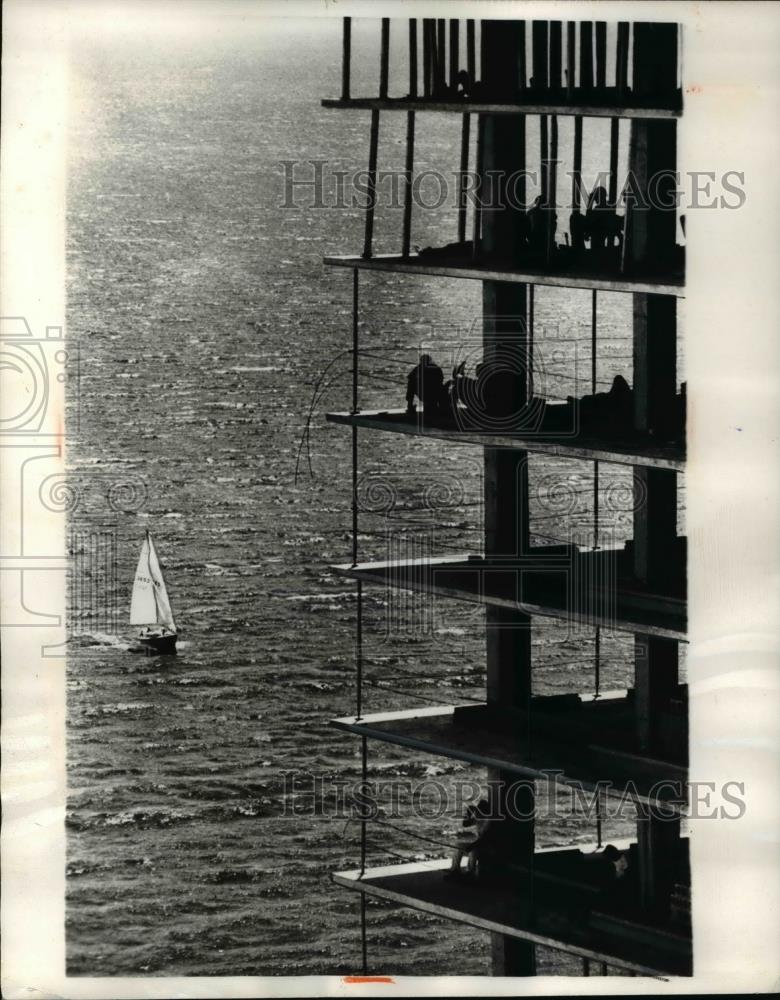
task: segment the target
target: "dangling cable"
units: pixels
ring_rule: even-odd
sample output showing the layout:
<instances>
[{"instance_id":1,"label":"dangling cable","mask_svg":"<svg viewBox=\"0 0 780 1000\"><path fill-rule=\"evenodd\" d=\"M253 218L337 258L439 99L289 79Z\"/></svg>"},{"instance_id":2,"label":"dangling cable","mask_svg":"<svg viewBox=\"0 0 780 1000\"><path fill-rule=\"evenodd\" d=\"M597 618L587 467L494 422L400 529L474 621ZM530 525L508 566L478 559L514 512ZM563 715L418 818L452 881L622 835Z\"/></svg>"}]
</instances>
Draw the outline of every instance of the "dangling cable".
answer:
<instances>
[{"instance_id":1,"label":"dangling cable","mask_svg":"<svg viewBox=\"0 0 780 1000\"><path fill-rule=\"evenodd\" d=\"M360 720L362 711L363 651L362 628L362 581L358 580L356 584L356 717ZM358 553L358 428L353 424L352 433L352 565L357 565ZM359 412L358 401L358 375L359 353L358 317L359 299L358 268L353 270L353 359L352 414ZM362 967L363 975L367 974L367 938L365 893L360 893L360 906ZM361 818L360 877L364 876L366 860L366 819L364 811ZM361 792L365 792L367 772L367 744L366 737L362 737Z\"/></svg>"},{"instance_id":2,"label":"dangling cable","mask_svg":"<svg viewBox=\"0 0 780 1000\"><path fill-rule=\"evenodd\" d=\"M358 400L359 344L358 314L359 300L358 296L359 286L359 269L353 268L353 294L352 327L353 340L352 353L352 415L359 413ZM353 424L352 429L352 565L357 566L358 550L358 426ZM358 604L360 592L358 582Z\"/></svg>"},{"instance_id":3,"label":"dangling cable","mask_svg":"<svg viewBox=\"0 0 780 1000\"><path fill-rule=\"evenodd\" d=\"M362 970L364 975L368 974L367 944L366 896L365 892L361 892L361 935L362 957ZM360 878L362 879L365 873L366 861L366 845L367 823L366 811L364 806L361 818L360 869ZM361 789L362 795L366 795L367 779L367 738L363 735L361 751Z\"/></svg>"},{"instance_id":4,"label":"dangling cable","mask_svg":"<svg viewBox=\"0 0 780 1000\"><path fill-rule=\"evenodd\" d=\"M594 288L592 292L591 341L591 392L595 396L597 388L597 292ZM599 462L594 460L594 541L593 545L594 549L599 549Z\"/></svg>"},{"instance_id":5,"label":"dangling cable","mask_svg":"<svg viewBox=\"0 0 780 1000\"><path fill-rule=\"evenodd\" d=\"M366 915L366 898L365 893L360 892L360 899L361 933L362 975L368 975L367 954L367 938Z\"/></svg>"},{"instance_id":6,"label":"dangling cable","mask_svg":"<svg viewBox=\"0 0 780 1000\"><path fill-rule=\"evenodd\" d=\"M359 268L353 268L352 322L352 414L359 413L358 400L359 345Z\"/></svg>"},{"instance_id":7,"label":"dangling cable","mask_svg":"<svg viewBox=\"0 0 780 1000\"><path fill-rule=\"evenodd\" d=\"M411 229L413 198L414 157L415 131L415 113L411 110L407 115L406 149L404 178L405 182L402 233L402 245L401 256L409 257L411 244Z\"/></svg>"},{"instance_id":8,"label":"dangling cable","mask_svg":"<svg viewBox=\"0 0 780 1000\"><path fill-rule=\"evenodd\" d=\"M595 396L597 385L597 292L594 288L592 292L591 339L591 392ZM599 461L593 461L593 551L600 549L599 540ZM601 627L596 624L594 642L594 688L594 697L598 699L600 691L600 663Z\"/></svg>"},{"instance_id":9,"label":"dangling cable","mask_svg":"<svg viewBox=\"0 0 780 1000\"><path fill-rule=\"evenodd\" d=\"M359 412L358 385L359 343L359 271L354 267L353 272L353 371L352 394L352 414ZM358 580L356 584L356 645L355 649L356 663L356 717L360 719L362 711L362 684L363 662L362 635L362 581ZM359 512L358 493L358 428L353 424L352 431L352 565L356 567L358 560L358 516Z\"/></svg>"},{"instance_id":10,"label":"dangling cable","mask_svg":"<svg viewBox=\"0 0 780 1000\"><path fill-rule=\"evenodd\" d=\"M356 584L356 643L355 647L356 665L356 721L360 721L362 714L363 658L363 600L362 581L358 580Z\"/></svg>"},{"instance_id":11,"label":"dangling cable","mask_svg":"<svg viewBox=\"0 0 780 1000\"><path fill-rule=\"evenodd\" d=\"M529 405L532 401L534 396L533 361L534 335L534 312L535 304L534 300L535 286L533 283L528 286L528 318L527 341L528 377L527 391Z\"/></svg>"}]
</instances>

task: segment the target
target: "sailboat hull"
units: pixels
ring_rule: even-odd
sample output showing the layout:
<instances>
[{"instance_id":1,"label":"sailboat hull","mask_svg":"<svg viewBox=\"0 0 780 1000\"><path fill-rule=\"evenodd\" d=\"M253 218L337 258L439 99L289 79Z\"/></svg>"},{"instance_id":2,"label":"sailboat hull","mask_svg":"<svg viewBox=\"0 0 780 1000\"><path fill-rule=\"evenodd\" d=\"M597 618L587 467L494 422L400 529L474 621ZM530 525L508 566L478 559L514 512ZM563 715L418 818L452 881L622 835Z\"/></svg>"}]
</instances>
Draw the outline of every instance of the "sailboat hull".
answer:
<instances>
[{"instance_id":1,"label":"sailboat hull","mask_svg":"<svg viewBox=\"0 0 780 1000\"><path fill-rule=\"evenodd\" d=\"M174 632L164 634L140 634L139 641L146 651L148 655L176 655L176 648L177 636Z\"/></svg>"}]
</instances>

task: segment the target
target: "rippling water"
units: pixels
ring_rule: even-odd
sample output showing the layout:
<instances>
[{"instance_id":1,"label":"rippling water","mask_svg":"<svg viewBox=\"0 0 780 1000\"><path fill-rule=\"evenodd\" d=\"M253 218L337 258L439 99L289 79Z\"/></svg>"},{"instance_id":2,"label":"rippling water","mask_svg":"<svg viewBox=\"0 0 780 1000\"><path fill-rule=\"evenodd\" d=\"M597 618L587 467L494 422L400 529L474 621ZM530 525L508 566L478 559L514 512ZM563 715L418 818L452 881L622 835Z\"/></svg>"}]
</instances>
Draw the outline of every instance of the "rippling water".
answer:
<instances>
[{"instance_id":1,"label":"rippling water","mask_svg":"<svg viewBox=\"0 0 780 1000\"><path fill-rule=\"evenodd\" d=\"M341 169L365 163L369 116L324 111L318 99L338 92L339 26L311 27L291 20L201 33L181 29L177 44L138 27L134 39L83 38L72 61L68 220L69 337L80 346L81 378L69 401L70 465L82 499L71 520L79 572L71 594L72 647L68 665L69 751L67 944L71 975L351 973L360 962L358 900L330 882L331 871L356 865L359 831L326 806L313 815L307 775L354 780L360 774L359 744L329 727L328 719L354 710L354 590L327 567L349 557L349 433L324 423L323 411L347 406L351 308L349 275L322 267L321 256L359 248L362 224L358 209L282 209L281 159L320 158ZM479 550L481 455L474 449L362 434L364 485L396 497L396 508L363 518L362 552L385 552L386 532L435 528L438 548ZM366 699L369 710L480 697L484 686L484 640L479 609L448 603L437 606L429 631L386 634L387 595L366 592ZM444 362L453 342L480 312L478 284L370 274L363 280L364 405L402 405L402 378L423 342ZM379 972L482 974L489 969L488 937L416 912L371 902L368 909L370 963ZM182 635L176 660L134 656L127 612L135 563L145 527L153 531ZM551 392L572 392L574 369L589 380L590 293L537 290L537 339L548 352ZM555 473L564 491L534 495L534 529L540 541L561 535L563 513L589 531L591 469L584 463L531 460L535 483ZM551 626L535 630L538 691L588 690L594 681L588 643ZM442 818L397 820L406 832L371 829L370 861L436 857L444 850L407 834L451 838L457 818L453 810ZM378 745L369 747L372 775L452 781L475 774L463 765ZM630 371L630 300L602 295L600 379ZM419 116L418 163L452 169L458 141L456 116ZM101 530L116 538L116 583L87 558L89 533ZM629 681L626 640L604 643L603 684L620 687ZM415 242L453 239L454 214L448 210L415 218ZM590 840L593 827L575 820L539 823L543 844ZM400 164L405 122L383 121L381 162ZM377 217L377 250L398 246L399 215L386 209ZM604 517L621 541L631 517L617 507ZM602 469L602 487L626 488L627 471ZM559 972L577 968L547 952L541 967ZM301 436L311 412L311 433L294 480ZM107 483L122 484L112 509L105 500ZM587 148L604 157L600 131ZM434 485L434 508L419 512Z\"/></svg>"}]
</instances>

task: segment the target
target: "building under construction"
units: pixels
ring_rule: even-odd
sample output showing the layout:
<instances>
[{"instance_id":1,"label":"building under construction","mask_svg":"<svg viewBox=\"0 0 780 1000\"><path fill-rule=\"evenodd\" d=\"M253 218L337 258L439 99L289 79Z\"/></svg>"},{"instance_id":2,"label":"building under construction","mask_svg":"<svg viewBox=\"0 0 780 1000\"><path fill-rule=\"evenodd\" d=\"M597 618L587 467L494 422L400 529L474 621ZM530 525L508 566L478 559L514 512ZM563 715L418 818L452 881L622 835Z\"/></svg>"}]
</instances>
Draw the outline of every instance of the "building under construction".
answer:
<instances>
[{"instance_id":1,"label":"building under construction","mask_svg":"<svg viewBox=\"0 0 780 1000\"><path fill-rule=\"evenodd\" d=\"M353 285L353 393L351 410L327 415L330 421L350 426L353 439L353 558L337 571L358 582L357 711L333 724L362 740L364 781L369 743L376 740L484 767L501 828L469 877L448 878L449 861L370 868L363 853L356 870L336 873L335 882L362 895L378 896L478 928L491 935L494 975L535 975L537 945L577 955L591 974L608 967L646 976L692 975L688 841L682 834L688 757L687 687L680 682L678 649L686 637L686 546L677 532L678 475L685 467L685 394L677 373L677 303L684 293L683 227L674 202L678 120L682 114L679 28L676 24L485 20L381 20L377 94L352 95L350 21L343 28L342 95L322 103L343 113L369 110L368 161L369 194L375 194L381 116L407 115L403 227L398 254L373 255L374 201L369 197L363 246L351 255L326 258L326 266L351 269ZM361 563L358 551L358 432L399 432L484 449L484 555ZM360 272L371 269L482 282L482 359L477 377L436 397L418 381L419 406L371 412L358 408ZM484 703L367 715L362 714L361 605L364 588L375 586L416 590L485 605L487 671ZM533 298L536 284L591 291L595 366L597 294L622 293L633 298L633 373L621 391L592 395L553 405L536 398L534 385ZM630 466L633 474L633 537L624 546L532 545L529 528L529 452L591 462L597 484L599 464ZM461 191L453 243L411 252L415 132L418 111L462 116L462 143L455 169L497 185L525 170L539 170L540 194L530 205L484 211ZM533 821L499 809L509 789L531 815L537 784L553 771L573 786L631 798L637 809L636 835L620 849L623 866L609 885L589 852L576 847L539 850ZM633 634L634 687L619 694L532 696L532 628L541 617ZM581 184L583 123L594 116L611 122L608 185L588 193ZM573 117L572 205L558 207L559 118ZM409 80L403 96L390 97L390 32L408 35ZM621 127L630 130L628 167L632 197L618 197L618 150ZM527 142L527 116L538 116L539 150Z\"/></svg>"}]
</instances>

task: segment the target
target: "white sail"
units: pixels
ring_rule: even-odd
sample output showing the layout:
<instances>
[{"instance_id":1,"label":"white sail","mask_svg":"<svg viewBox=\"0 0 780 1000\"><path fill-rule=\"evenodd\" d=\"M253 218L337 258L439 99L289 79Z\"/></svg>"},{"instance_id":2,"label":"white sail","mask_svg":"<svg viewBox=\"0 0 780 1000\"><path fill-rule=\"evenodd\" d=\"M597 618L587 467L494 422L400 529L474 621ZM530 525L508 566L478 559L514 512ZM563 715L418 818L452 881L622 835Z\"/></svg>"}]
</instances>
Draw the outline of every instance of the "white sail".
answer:
<instances>
[{"instance_id":1,"label":"white sail","mask_svg":"<svg viewBox=\"0 0 780 1000\"><path fill-rule=\"evenodd\" d=\"M134 581L130 613L130 624L135 625L164 625L175 633L176 629L167 592L156 552L151 537L147 532L141 551Z\"/></svg>"}]
</instances>

